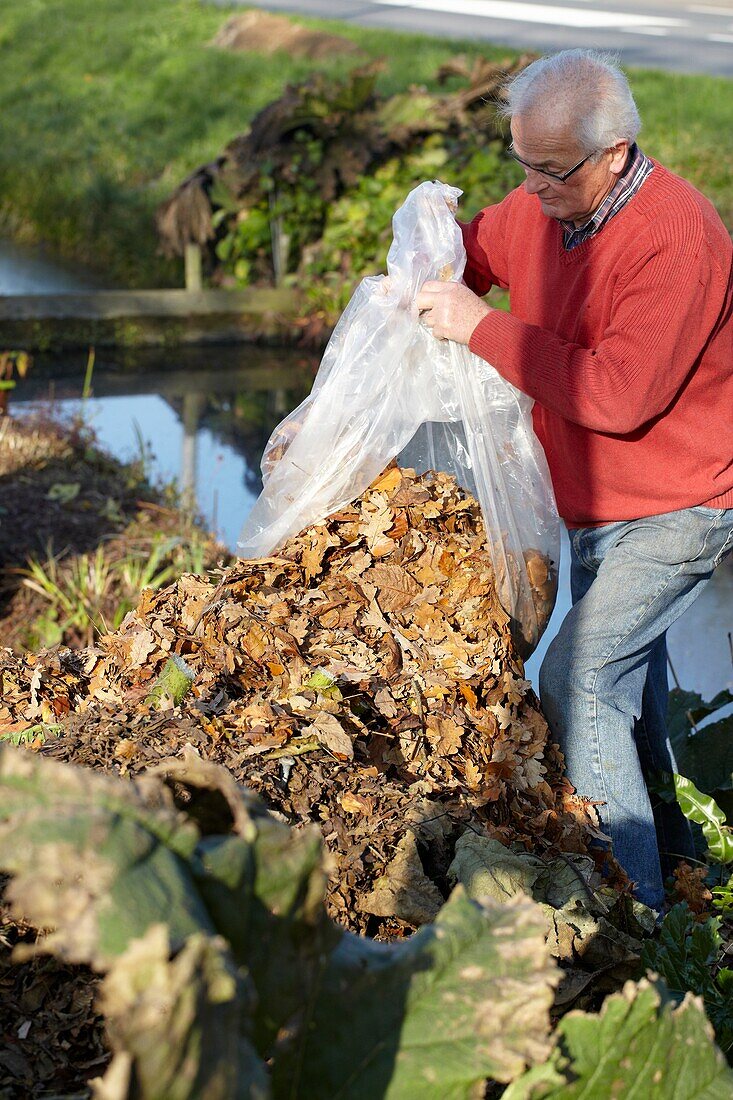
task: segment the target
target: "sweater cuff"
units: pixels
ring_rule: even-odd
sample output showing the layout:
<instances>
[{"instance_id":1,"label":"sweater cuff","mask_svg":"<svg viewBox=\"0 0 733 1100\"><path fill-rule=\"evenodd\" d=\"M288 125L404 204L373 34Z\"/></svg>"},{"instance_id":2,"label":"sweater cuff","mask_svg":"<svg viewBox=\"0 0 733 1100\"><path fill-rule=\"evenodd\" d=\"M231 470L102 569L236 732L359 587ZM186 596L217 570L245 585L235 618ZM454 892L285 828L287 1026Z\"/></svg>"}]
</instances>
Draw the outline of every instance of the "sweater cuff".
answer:
<instances>
[{"instance_id":1,"label":"sweater cuff","mask_svg":"<svg viewBox=\"0 0 733 1100\"><path fill-rule=\"evenodd\" d=\"M520 346L521 335L517 330L522 324L509 313L502 310L492 309L476 326L469 340L469 350L485 360L505 378L519 389L526 390L528 381L525 371L518 370L516 362L517 356L511 354L511 349Z\"/></svg>"}]
</instances>

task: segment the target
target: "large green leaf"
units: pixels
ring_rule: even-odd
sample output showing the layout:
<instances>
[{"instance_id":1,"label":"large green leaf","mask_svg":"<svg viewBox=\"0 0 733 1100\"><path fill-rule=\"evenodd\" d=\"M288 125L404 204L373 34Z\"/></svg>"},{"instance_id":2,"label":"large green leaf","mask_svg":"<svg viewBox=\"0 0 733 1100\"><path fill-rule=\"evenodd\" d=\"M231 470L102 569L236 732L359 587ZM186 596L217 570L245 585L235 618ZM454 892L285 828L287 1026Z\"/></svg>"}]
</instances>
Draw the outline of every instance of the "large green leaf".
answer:
<instances>
[{"instance_id":1,"label":"large green leaf","mask_svg":"<svg viewBox=\"0 0 733 1100\"><path fill-rule=\"evenodd\" d=\"M516 896L529 895L540 905L547 921L548 947L553 955L567 962L582 961L583 968L607 971L610 965L626 965L639 956L641 942L623 929L634 929L638 936L654 927L655 914L647 907L628 899L629 912L616 913L610 899L593 888L597 881L592 860L576 853L546 861L525 851L506 847L497 840L468 831L457 840L454 860L448 870L449 881L460 881L472 898L479 899L490 898L500 902Z\"/></svg>"},{"instance_id":2,"label":"large green leaf","mask_svg":"<svg viewBox=\"0 0 733 1100\"><path fill-rule=\"evenodd\" d=\"M687 777L674 773L674 782L676 797L682 811L688 819L701 825L710 856L721 863L733 863L733 830L726 826L726 816L712 797L702 793Z\"/></svg>"},{"instance_id":3,"label":"large green leaf","mask_svg":"<svg viewBox=\"0 0 733 1100\"><path fill-rule=\"evenodd\" d=\"M477 1086L486 1076L507 1082L548 1050L549 1011L559 974L548 956L544 941L545 920L539 908L529 899L515 899L504 904L472 902L458 886L432 926L425 926L403 944L384 946L347 934L326 964L317 994L305 1007L303 1030L277 1057L273 1075L274 1096L294 1100L457 1100L478 1095Z\"/></svg>"},{"instance_id":4,"label":"large green leaf","mask_svg":"<svg viewBox=\"0 0 733 1100\"><path fill-rule=\"evenodd\" d=\"M16 752L9 746L0 745L0 823L19 813L32 809L53 810L72 804L111 811L140 823L175 853L186 859L190 857L199 839L199 830L190 818L175 810L168 792L158 780L143 777L134 784L123 783L117 778L76 766L70 766L24 752Z\"/></svg>"},{"instance_id":5,"label":"large green leaf","mask_svg":"<svg viewBox=\"0 0 733 1100\"><path fill-rule=\"evenodd\" d=\"M722 1100L733 1096L733 1074L713 1041L711 1028L698 999L689 993L679 1006L663 999L663 991L643 979L640 983L628 982L620 993L607 997L599 1015L574 1011L565 1016L557 1027L555 1048L546 1064L533 1069L510 1085L502 1100L631 1100Z\"/></svg>"},{"instance_id":6,"label":"large green leaf","mask_svg":"<svg viewBox=\"0 0 733 1100\"><path fill-rule=\"evenodd\" d=\"M342 933L327 917L324 904L324 863L320 834L316 829L292 830L274 819L257 822L258 833L251 844L239 837L209 838L202 843L198 886L217 929L229 940L235 959L250 970L258 991L259 1005L255 1020L255 1039L258 1049L266 1055L276 1035L312 993L325 953L339 941Z\"/></svg>"},{"instance_id":7,"label":"large green leaf","mask_svg":"<svg viewBox=\"0 0 733 1100\"><path fill-rule=\"evenodd\" d=\"M180 757L163 761L154 773L187 788L186 808L209 834L198 845L192 866L198 889L217 930L228 939L235 960L250 971L259 992L254 1034L258 1050L267 1055L273 1039L308 997L325 953L337 943L342 933L328 918L324 906L326 876L321 835L316 826L294 830L275 818L252 793L240 787L226 769L202 759L188 746Z\"/></svg>"},{"instance_id":8,"label":"large green leaf","mask_svg":"<svg viewBox=\"0 0 733 1100\"><path fill-rule=\"evenodd\" d=\"M713 1025L718 1043L725 1052L733 1048L733 990L726 975L733 972L724 970L714 973L713 968L718 964L723 952L723 942L720 932L720 918L715 918L702 922L697 921L685 903L672 907L659 929L658 937L645 943L642 952L642 962L646 969L660 975L674 997L681 1000L688 990L703 997L707 1013Z\"/></svg>"},{"instance_id":9,"label":"large green leaf","mask_svg":"<svg viewBox=\"0 0 733 1100\"><path fill-rule=\"evenodd\" d=\"M0 747L0 869L14 875L7 892L16 910L39 927L56 930L41 941L41 947L71 962L85 962L103 971L134 937L140 936L154 923L167 920L172 940L177 944L196 931L216 931L200 899L188 862L198 838L198 830L164 800L160 782L149 788L151 798L147 801L141 787L35 757L27 752Z\"/></svg>"},{"instance_id":10,"label":"large green leaf","mask_svg":"<svg viewBox=\"0 0 733 1100\"><path fill-rule=\"evenodd\" d=\"M699 729L694 728L704 719L733 702L733 696L728 690L721 691L709 702L705 702L699 694L673 689L669 695L667 721L676 762L678 770L702 790L713 792L733 789L733 715Z\"/></svg>"},{"instance_id":11,"label":"large green leaf","mask_svg":"<svg viewBox=\"0 0 733 1100\"><path fill-rule=\"evenodd\" d=\"M191 936L173 960L165 925L153 925L142 939L133 941L125 953L117 959L103 982L100 1006L105 1015L107 1031L115 1056L96 1095L104 1099L138 1097L152 1100L266 1100L271 1095L266 1070L244 1033L251 997L241 976L236 973L222 940L199 934Z\"/></svg>"}]
</instances>

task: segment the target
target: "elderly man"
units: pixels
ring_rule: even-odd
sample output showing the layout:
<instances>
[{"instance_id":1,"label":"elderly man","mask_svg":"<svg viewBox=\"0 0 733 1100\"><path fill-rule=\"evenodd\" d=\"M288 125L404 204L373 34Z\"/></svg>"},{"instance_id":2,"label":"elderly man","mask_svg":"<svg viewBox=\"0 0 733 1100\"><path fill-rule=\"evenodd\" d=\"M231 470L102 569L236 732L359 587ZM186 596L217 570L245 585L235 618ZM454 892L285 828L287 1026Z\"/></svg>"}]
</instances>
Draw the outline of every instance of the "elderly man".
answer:
<instances>
[{"instance_id":1,"label":"elderly man","mask_svg":"<svg viewBox=\"0 0 733 1100\"><path fill-rule=\"evenodd\" d=\"M666 727L666 629L689 607L733 544L733 251L730 237L711 204L692 186L643 154L635 142L640 120L624 75L592 52L572 50L534 62L509 84L506 114L511 120L511 154L525 170L525 183L463 227L468 259L464 285L426 282L416 302L436 337L464 343L535 400L534 425L547 454L559 510L570 532L573 606L549 649L540 673L540 695L550 726L565 753L568 775L578 791L595 802L617 858L635 884L638 898L657 909L664 897L660 849L667 872L676 856L692 855L690 829L677 808L651 802L644 777L674 767ZM493 310L480 298L494 285L510 290L511 312Z\"/></svg>"}]
</instances>

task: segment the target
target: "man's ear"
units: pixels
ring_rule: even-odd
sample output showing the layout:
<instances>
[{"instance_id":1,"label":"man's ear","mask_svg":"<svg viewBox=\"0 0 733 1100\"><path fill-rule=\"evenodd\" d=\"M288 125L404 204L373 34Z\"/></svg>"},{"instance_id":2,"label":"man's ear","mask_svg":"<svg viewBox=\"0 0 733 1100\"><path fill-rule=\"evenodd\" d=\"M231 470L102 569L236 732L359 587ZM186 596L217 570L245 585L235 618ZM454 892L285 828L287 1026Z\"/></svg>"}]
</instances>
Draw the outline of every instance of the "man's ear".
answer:
<instances>
[{"instance_id":1,"label":"man's ear","mask_svg":"<svg viewBox=\"0 0 733 1100\"><path fill-rule=\"evenodd\" d=\"M610 147L610 151L612 155L609 167L612 174L620 175L624 168L627 160L629 147L629 142L625 139L617 142L614 146Z\"/></svg>"}]
</instances>

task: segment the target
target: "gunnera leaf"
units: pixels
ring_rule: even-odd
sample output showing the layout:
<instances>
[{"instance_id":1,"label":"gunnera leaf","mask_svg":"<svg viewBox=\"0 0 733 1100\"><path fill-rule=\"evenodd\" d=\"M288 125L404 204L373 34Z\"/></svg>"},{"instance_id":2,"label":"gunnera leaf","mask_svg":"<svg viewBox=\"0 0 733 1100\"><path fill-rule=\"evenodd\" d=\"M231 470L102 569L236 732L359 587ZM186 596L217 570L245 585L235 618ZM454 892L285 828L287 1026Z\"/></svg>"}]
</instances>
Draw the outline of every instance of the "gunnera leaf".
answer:
<instances>
[{"instance_id":1,"label":"gunnera leaf","mask_svg":"<svg viewBox=\"0 0 733 1100\"><path fill-rule=\"evenodd\" d=\"M253 823L257 833L246 841L239 837L210 837L203 840L199 849L200 862L196 882L218 931L228 939L235 959L252 973L259 999L254 1035L258 1050L265 1054L279 1030L312 993L325 953L337 943L342 933L327 917L324 903L326 874L320 831L312 827L295 831L271 817L257 817Z\"/></svg>"},{"instance_id":2,"label":"gunnera leaf","mask_svg":"<svg viewBox=\"0 0 733 1100\"><path fill-rule=\"evenodd\" d=\"M432 925L424 926L404 944L385 946L347 933L326 964L318 993L304 1011L304 1025L290 1046L276 1053L273 1083L275 1097L362 1100L367 1097L397 1100L467 1100L487 1076L506 1083L548 1051L549 1011L559 974L548 955L544 941L545 922L539 907L527 898L517 898L503 904L472 902L458 886Z\"/></svg>"},{"instance_id":3,"label":"gunnera leaf","mask_svg":"<svg viewBox=\"0 0 733 1100\"><path fill-rule=\"evenodd\" d=\"M706 1018L700 1000L689 993L679 1006L665 998L664 991L646 980L627 982L621 992L607 997L599 1015L577 1011L569 1012L559 1023L556 1034L556 1046L545 1065L536 1067L511 1084L504 1094L503 1100L614 1100L633 1096L651 1100L711 1100L733 1097L733 1074L713 1039L712 1029Z\"/></svg>"},{"instance_id":4,"label":"gunnera leaf","mask_svg":"<svg viewBox=\"0 0 733 1100\"><path fill-rule=\"evenodd\" d=\"M266 1069L245 1035L253 993L235 969L222 939L199 934L189 937L181 951L172 958L165 925L152 925L141 939L134 940L105 977L99 1002L106 1019L107 1033L116 1056L96 1091L97 1100L126 1100L130 1096L144 1100L200 1100L266 1100L271 1095Z\"/></svg>"},{"instance_id":5,"label":"gunnera leaf","mask_svg":"<svg viewBox=\"0 0 733 1100\"><path fill-rule=\"evenodd\" d=\"M55 930L39 941L39 949L55 954L69 962L84 962L102 971L154 922L167 920L172 940L177 943L196 931L216 932L199 896L187 859L194 851L199 832L163 800L146 802L139 787L81 769L40 759L16 749L0 748L0 868L13 876L7 891L15 912L40 927Z\"/></svg>"}]
</instances>

